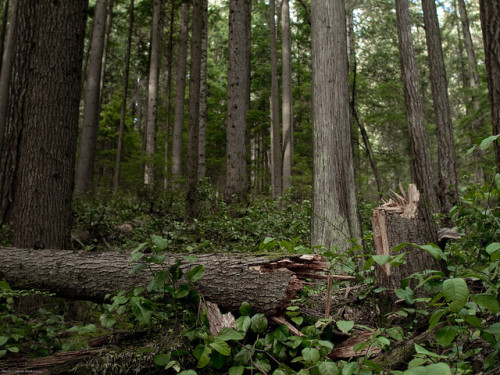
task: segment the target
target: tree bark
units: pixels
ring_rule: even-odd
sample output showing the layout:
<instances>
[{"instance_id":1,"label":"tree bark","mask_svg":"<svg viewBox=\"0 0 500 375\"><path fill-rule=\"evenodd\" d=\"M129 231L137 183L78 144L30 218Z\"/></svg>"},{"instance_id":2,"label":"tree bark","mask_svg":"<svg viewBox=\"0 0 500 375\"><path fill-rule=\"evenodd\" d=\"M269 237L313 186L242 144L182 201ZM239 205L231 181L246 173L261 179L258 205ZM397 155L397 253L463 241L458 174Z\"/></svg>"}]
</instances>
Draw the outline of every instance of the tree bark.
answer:
<instances>
[{"instance_id":1,"label":"tree bark","mask_svg":"<svg viewBox=\"0 0 500 375\"><path fill-rule=\"evenodd\" d=\"M173 1L170 4L169 29L169 38L165 56L166 67L165 72L166 77L165 84L165 94L167 102L167 110L164 128L165 137L164 146L164 189L167 189L169 185L169 148L171 125L172 101L172 79L173 45L174 24L175 16L175 5Z\"/></svg>"},{"instance_id":2,"label":"tree bark","mask_svg":"<svg viewBox=\"0 0 500 375\"><path fill-rule=\"evenodd\" d=\"M158 102L159 73L160 63L161 38L160 23L162 4L162 0L154 0L153 5L153 17L151 29L150 62L149 68L148 91L147 113L145 130L146 148L146 161L144 173L144 183L146 186L153 187L154 181L154 157L156 150L156 130L157 124Z\"/></svg>"},{"instance_id":3,"label":"tree bark","mask_svg":"<svg viewBox=\"0 0 500 375\"><path fill-rule=\"evenodd\" d=\"M278 71L277 64L276 29L275 18L276 14L275 9L275 0L269 0L269 19L270 41L271 82L270 113L271 126L270 127L271 151L271 165L272 197L276 198L280 196L282 192L282 161L281 142L279 118L280 118L279 105Z\"/></svg>"},{"instance_id":4,"label":"tree bark","mask_svg":"<svg viewBox=\"0 0 500 375\"><path fill-rule=\"evenodd\" d=\"M182 264L181 269L185 272L197 264L205 265L205 276L195 284L196 289L208 300L218 304L222 310L237 311L243 301L248 301L252 306L253 310L271 315L276 315L284 310L290 301L303 286L302 278L324 278L323 273L328 268L325 259L319 255L277 256L270 260L269 255L261 256L218 254L203 254L197 256L197 260L192 264ZM0 274L12 287L33 288L49 290L63 297L96 301L102 301L106 294L147 285L152 277L150 272L143 270L132 275L128 274L134 265L130 263L128 254L114 252L96 253L80 253L63 250L32 250L0 247L0 262L2 266ZM168 254L163 266L151 265L154 272L173 265L179 260L183 260L183 254Z\"/></svg>"},{"instance_id":5,"label":"tree bark","mask_svg":"<svg viewBox=\"0 0 500 375\"><path fill-rule=\"evenodd\" d=\"M248 184L247 178L246 147L246 114L249 107L250 77L250 51L248 47L250 39L250 27L249 20L251 9L251 0L230 0L229 29L229 42L228 51L229 55L227 79L227 107L226 130L226 185L224 194L226 201L246 201Z\"/></svg>"},{"instance_id":6,"label":"tree bark","mask_svg":"<svg viewBox=\"0 0 500 375\"><path fill-rule=\"evenodd\" d=\"M282 0L281 5L282 56L282 116L283 148L283 170L282 174L283 182L283 191L287 190L291 187L293 156L293 107L292 84L291 36L290 21L289 0Z\"/></svg>"},{"instance_id":7,"label":"tree bark","mask_svg":"<svg viewBox=\"0 0 500 375\"><path fill-rule=\"evenodd\" d=\"M12 189L11 201L12 225L14 232L13 242L18 246L37 248L51 247L62 248L69 245L71 225L71 199L74 179L74 160L78 127L81 69L87 5L86 1L63 0L56 3L21 0L19 4L14 42L14 57L11 76L17 78L11 82L7 119L6 138L8 147L5 151L5 165L14 160L16 168L3 171L8 173L2 177L2 182L10 182Z\"/></svg>"},{"instance_id":8,"label":"tree bark","mask_svg":"<svg viewBox=\"0 0 500 375\"><path fill-rule=\"evenodd\" d=\"M433 181L434 174L433 174L429 148L424 121L422 105L418 82L418 77L415 60L414 53L411 30L411 20L409 10L409 4L408 0L396 0L396 10L400 57L408 124L412 161L411 165L412 177L418 188L422 193L424 197L423 204L427 204L432 212L438 212L438 205L436 193Z\"/></svg>"},{"instance_id":9,"label":"tree bark","mask_svg":"<svg viewBox=\"0 0 500 375\"><path fill-rule=\"evenodd\" d=\"M480 0L480 14L484 48L486 69L491 110L492 134L496 135L500 134L500 7L497 0ZM496 166L497 173L500 173L500 139L494 142Z\"/></svg>"},{"instance_id":10,"label":"tree bark","mask_svg":"<svg viewBox=\"0 0 500 375\"><path fill-rule=\"evenodd\" d=\"M107 0L97 0L95 10L92 31L92 37L85 92L83 117L82 124L82 132L80 138L78 158L75 179L75 193L86 193L91 189L96 151L99 122L100 84L105 31Z\"/></svg>"},{"instance_id":11,"label":"tree bark","mask_svg":"<svg viewBox=\"0 0 500 375\"><path fill-rule=\"evenodd\" d=\"M348 240L361 238L361 228L358 213L351 144L350 139L350 127L347 49L344 0L316 0L312 4L312 98L314 166L313 167L313 196L311 240L313 246L322 245L332 250L336 249L340 254L348 249Z\"/></svg>"},{"instance_id":12,"label":"tree bark","mask_svg":"<svg viewBox=\"0 0 500 375\"><path fill-rule=\"evenodd\" d=\"M120 122L118 132L117 149L113 180L113 195L118 191L120 175L121 161L121 156L123 148L123 141L125 125L128 90L129 83L130 61L131 50L134 20L134 0L130 0L129 11L129 25L127 43L127 49L125 57L125 69L123 79L123 86L122 101L120 113Z\"/></svg>"},{"instance_id":13,"label":"tree bark","mask_svg":"<svg viewBox=\"0 0 500 375\"><path fill-rule=\"evenodd\" d=\"M193 0L193 15L191 45L191 55L189 99L188 143L186 177L185 219L190 224L199 214L198 178L199 136L200 90L202 37L205 20L203 18L204 0Z\"/></svg>"},{"instance_id":14,"label":"tree bark","mask_svg":"<svg viewBox=\"0 0 500 375\"><path fill-rule=\"evenodd\" d=\"M180 179L182 172L182 144L184 121L184 108L187 59L188 37L188 30L190 6L188 1L183 1L181 7L181 14L179 40L179 44L177 64L176 92L174 108L175 108L173 131L172 150L172 176L174 180Z\"/></svg>"},{"instance_id":15,"label":"tree bark","mask_svg":"<svg viewBox=\"0 0 500 375\"><path fill-rule=\"evenodd\" d=\"M421 245L438 242L437 233L434 222L429 222L425 212L421 210L420 194L415 185L411 184L408 189L408 195L402 189L400 196L394 193L395 197L373 211L372 225L374 246L376 255L397 255L398 253L392 252L393 247L404 242L409 242ZM387 301L387 306L383 306L384 310L390 310L392 302L396 299L392 291L401 287L402 280L414 273L426 270L433 270L444 271L442 265L426 251L408 246L401 250L401 252L407 251L406 264L402 264L397 267L391 267L388 263L377 267L376 280L378 285L389 289L389 293L386 293Z\"/></svg>"},{"instance_id":16,"label":"tree bark","mask_svg":"<svg viewBox=\"0 0 500 375\"><path fill-rule=\"evenodd\" d=\"M203 7L203 21L204 19L202 35L201 56L200 90L200 98L199 121L199 135L198 158L198 181L205 177L206 171L206 142L207 120L207 70L208 34L207 36L208 28L208 5L205 0Z\"/></svg>"},{"instance_id":17,"label":"tree bark","mask_svg":"<svg viewBox=\"0 0 500 375\"><path fill-rule=\"evenodd\" d=\"M446 72L442 48L442 43L435 0L422 0L423 11L428 54L428 59L431 87L436 125L436 133L438 157L438 189L437 193L440 202L441 212L445 217L449 215L449 211L456 202L458 198L458 183L457 160L456 156L452 121L451 112L448 95L448 88Z\"/></svg>"}]
</instances>

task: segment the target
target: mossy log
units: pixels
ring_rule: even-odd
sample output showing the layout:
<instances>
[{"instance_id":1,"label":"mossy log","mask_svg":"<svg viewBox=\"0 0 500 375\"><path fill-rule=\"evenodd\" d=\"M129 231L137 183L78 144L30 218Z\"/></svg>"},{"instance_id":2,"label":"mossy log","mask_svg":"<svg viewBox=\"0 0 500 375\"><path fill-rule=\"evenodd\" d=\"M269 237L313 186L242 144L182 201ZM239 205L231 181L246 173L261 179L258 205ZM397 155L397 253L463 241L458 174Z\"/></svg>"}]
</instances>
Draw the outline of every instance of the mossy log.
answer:
<instances>
[{"instance_id":1,"label":"mossy log","mask_svg":"<svg viewBox=\"0 0 500 375\"><path fill-rule=\"evenodd\" d=\"M303 287L303 280L307 278L325 278L324 274L327 269L327 262L322 255L271 255L225 254L198 254L194 263L187 263L182 254L167 254L163 265L150 265L153 272L168 268L180 260L184 275L192 267L199 264L205 267L205 276L195 284L195 288L209 301L216 303L222 310L236 311L243 301L250 302L254 312L262 312L269 316L279 315ZM152 277L152 273L145 269L130 276L129 272L137 263L129 261L129 254L114 252L93 253L64 250L36 250L0 247L0 278L5 280L14 288L33 288L52 292L61 297L101 302L107 294L140 286L147 286Z\"/></svg>"}]
</instances>

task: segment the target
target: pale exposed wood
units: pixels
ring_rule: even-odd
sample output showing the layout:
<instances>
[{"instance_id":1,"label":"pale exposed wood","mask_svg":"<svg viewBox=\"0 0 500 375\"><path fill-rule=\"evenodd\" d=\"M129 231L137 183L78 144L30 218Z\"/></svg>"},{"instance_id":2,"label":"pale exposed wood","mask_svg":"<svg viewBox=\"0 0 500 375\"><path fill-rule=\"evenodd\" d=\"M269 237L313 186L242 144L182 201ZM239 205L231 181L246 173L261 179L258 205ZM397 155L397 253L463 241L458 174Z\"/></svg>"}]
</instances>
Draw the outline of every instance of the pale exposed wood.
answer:
<instances>
[{"instance_id":1,"label":"pale exposed wood","mask_svg":"<svg viewBox=\"0 0 500 375\"><path fill-rule=\"evenodd\" d=\"M220 310L217 304L207 301L202 304L202 310L206 310L209 326L210 331L214 336L218 336L219 332L224 328L229 328L236 329L236 320L233 314L230 312L223 314Z\"/></svg>"},{"instance_id":2,"label":"pale exposed wood","mask_svg":"<svg viewBox=\"0 0 500 375\"><path fill-rule=\"evenodd\" d=\"M290 323L282 316L275 316L270 319L279 324L283 324L286 325L290 332L295 335L300 337L304 337L305 335L301 332L294 326Z\"/></svg>"},{"instance_id":3,"label":"pale exposed wood","mask_svg":"<svg viewBox=\"0 0 500 375\"><path fill-rule=\"evenodd\" d=\"M354 351L354 347L356 344L366 342L370 340L373 332L369 331L364 331L357 333L348 339L337 345L329 356L329 358L334 359L344 359L353 357L366 356L375 356L381 352L380 347L376 346L370 346L364 349L358 351Z\"/></svg>"}]
</instances>

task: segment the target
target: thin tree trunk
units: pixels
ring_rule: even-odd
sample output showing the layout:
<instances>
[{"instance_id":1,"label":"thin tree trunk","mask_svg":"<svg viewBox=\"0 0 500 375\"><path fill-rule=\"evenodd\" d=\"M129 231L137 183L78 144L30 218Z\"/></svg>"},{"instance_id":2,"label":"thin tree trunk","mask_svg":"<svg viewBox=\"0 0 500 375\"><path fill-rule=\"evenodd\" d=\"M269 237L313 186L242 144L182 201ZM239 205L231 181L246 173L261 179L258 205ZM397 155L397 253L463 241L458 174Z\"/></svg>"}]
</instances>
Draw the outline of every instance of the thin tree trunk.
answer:
<instances>
[{"instance_id":1,"label":"thin tree trunk","mask_svg":"<svg viewBox=\"0 0 500 375\"><path fill-rule=\"evenodd\" d=\"M91 189L96 151L99 122L100 84L105 31L107 0L97 0L95 10L92 32L92 37L85 92L83 117L82 124L82 132L80 137L78 162L77 163L75 179L75 194L86 193Z\"/></svg>"},{"instance_id":2,"label":"thin tree trunk","mask_svg":"<svg viewBox=\"0 0 500 375\"><path fill-rule=\"evenodd\" d=\"M9 91L14 54L14 37L17 21L17 12L19 0L12 0L10 15L4 15L4 23L8 20L9 23L6 36L5 47L1 56L2 60L2 68L0 74L0 163L4 159L3 152L4 135L5 133L7 118L7 112L9 96ZM0 204L3 200L4 196L1 192L7 192L0 186ZM3 202L0 206L0 223L2 222ZM0 176L5 167L3 163L0 166ZM4 185L4 189L8 186Z\"/></svg>"},{"instance_id":3,"label":"thin tree trunk","mask_svg":"<svg viewBox=\"0 0 500 375\"><path fill-rule=\"evenodd\" d=\"M396 0L396 12L401 66L407 115L408 127L409 131L412 161L411 163L412 177L424 197L423 202L423 206L427 205L433 213L438 212L438 203L433 181L433 174L427 137L424 123L424 119L421 98L418 83L418 78L414 54L411 30L411 20L409 10L409 4L408 0Z\"/></svg>"},{"instance_id":4,"label":"thin tree trunk","mask_svg":"<svg viewBox=\"0 0 500 375\"><path fill-rule=\"evenodd\" d=\"M148 87L147 117L145 130L146 148L146 161L144 175L144 184L153 188L154 180L154 157L156 150L156 130L157 122L158 100L159 74L161 41L161 34L159 29L162 5L162 0L154 0L153 11L153 17L151 29L151 46Z\"/></svg>"},{"instance_id":5,"label":"thin tree trunk","mask_svg":"<svg viewBox=\"0 0 500 375\"><path fill-rule=\"evenodd\" d=\"M190 8L189 2L183 0L181 7L181 14L179 40L179 46L177 64L176 90L175 103L174 105L175 109L173 130L172 151L172 176L174 180L180 179L182 172L182 143L184 123L184 109L187 59L188 37L189 16Z\"/></svg>"},{"instance_id":6,"label":"thin tree trunk","mask_svg":"<svg viewBox=\"0 0 500 375\"><path fill-rule=\"evenodd\" d=\"M276 14L275 9L275 0L269 0L269 19L270 41L271 80L270 114L271 125L270 128L271 150L271 168L272 194L273 198L279 197L282 193L282 156L281 147L279 101L279 94L277 64L276 30L275 19Z\"/></svg>"},{"instance_id":7,"label":"thin tree trunk","mask_svg":"<svg viewBox=\"0 0 500 375\"><path fill-rule=\"evenodd\" d=\"M10 0L5 0L2 7L2 24L0 32L0 71L1 71L3 59L2 59L4 51L5 45L6 36L8 23L9 23L9 12Z\"/></svg>"},{"instance_id":8,"label":"thin tree trunk","mask_svg":"<svg viewBox=\"0 0 500 375\"><path fill-rule=\"evenodd\" d=\"M166 66L166 75L167 77L165 85L165 92L167 100L167 110L164 128L165 135L164 150L164 189L168 189L169 177L169 146L170 136L172 104L171 102L172 98L172 78L173 44L174 23L175 15L175 2L171 1L169 25L169 39L167 49L165 56Z\"/></svg>"},{"instance_id":9,"label":"thin tree trunk","mask_svg":"<svg viewBox=\"0 0 500 375\"><path fill-rule=\"evenodd\" d=\"M491 110L492 134L496 135L500 134L500 8L498 0L480 0L480 14L483 39L488 86ZM494 142L494 148L497 173L500 173L500 139Z\"/></svg>"},{"instance_id":10,"label":"thin tree trunk","mask_svg":"<svg viewBox=\"0 0 500 375\"><path fill-rule=\"evenodd\" d=\"M102 66L100 80L100 94L99 113L101 112L103 100L103 90L106 70L106 66L107 56L108 51L109 37L111 32L111 28L112 16L114 4L114 0L108 0L108 6L106 18L105 30L103 46Z\"/></svg>"},{"instance_id":11,"label":"thin tree trunk","mask_svg":"<svg viewBox=\"0 0 500 375\"><path fill-rule=\"evenodd\" d=\"M345 24L344 0L314 0L312 4L312 98L314 164L313 169L313 202L311 226L311 241L313 246L320 245L332 250L336 249L340 254L348 249L348 240L361 238L361 229L358 213L350 135L349 96L347 50L347 42Z\"/></svg>"},{"instance_id":12,"label":"thin tree trunk","mask_svg":"<svg viewBox=\"0 0 500 375\"><path fill-rule=\"evenodd\" d=\"M204 0L193 0L193 14L191 44L191 57L189 95L189 112L188 135L188 147L187 152L185 217L186 222L191 222L199 215L198 176L199 128L200 92L201 58L203 26Z\"/></svg>"},{"instance_id":13,"label":"thin tree trunk","mask_svg":"<svg viewBox=\"0 0 500 375\"><path fill-rule=\"evenodd\" d=\"M282 0L281 5L281 19L282 41L282 115L283 147L283 190L286 191L291 187L292 178L293 150L293 108L292 85L291 42L290 17L289 6L289 0Z\"/></svg>"},{"instance_id":14,"label":"thin tree trunk","mask_svg":"<svg viewBox=\"0 0 500 375\"><path fill-rule=\"evenodd\" d=\"M250 29L249 20L251 7L250 0L230 0L229 31L229 45L228 49L229 57L227 79L227 107L226 130L226 185L224 194L226 201L246 201L248 186L246 164L246 114L249 107L250 76L250 68L249 64L250 52L248 47L249 43Z\"/></svg>"},{"instance_id":15,"label":"thin tree trunk","mask_svg":"<svg viewBox=\"0 0 500 375\"><path fill-rule=\"evenodd\" d=\"M208 16L207 1L204 1L203 10L203 30L202 34L201 57L200 89L200 98L199 121L199 137L198 160L198 181L205 177L206 171L206 142L207 120L207 67L208 37L207 33L208 25Z\"/></svg>"},{"instance_id":16,"label":"thin tree trunk","mask_svg":"<svg viewBox=\"0 0 500 375\"><path fill-rule=\"evenodd\" d=\"M73 191L75 156L78 127L81 69L88 1L62 0L56 3L27 0L19 0L16 31L14 38L14 57L11 73L17 79L12 81L7 118L8 154L16 157L16 167L9 179L13 183L12 212L13 241L16 246L35 248L66 248L69 244L72 221L71 199Z\"/></svg>"},{"instance_id":17,"label":"thin tree trunk","mask_svg":"<svg viewBox=\"0 0 500 375\"><path fill-rule=\"evenodd\" d=\"M123 141L126 117L127 99L129 82L130 62L131 51L134 20L134 0L130 0L129 11L129 25L127 43L127 49L125 59L125 69L123 79L123 88L122 101L120 113L120 122L118 131L117 150L113 180L113 195L118 191L120 175L121 162L121 158L123 146Z\"/></svg>"},{"instance_id":18,"label":"thin tree trunk","mask_svg":"<svg viewBox=\"0 0 500 375\"><path fill-rule=\"evenodd\" d=\"M423 11L428 54L428 59L432 94L436 124L436 133L438 157L438 197L440 201L441 213L447 216L451 208L456 202L458 198L458 183L457 160L456 156L452 121L451 112L448 95L448 87L445 67L436 5L434 0L422 0Z\"/></svg>"}]
</instances>

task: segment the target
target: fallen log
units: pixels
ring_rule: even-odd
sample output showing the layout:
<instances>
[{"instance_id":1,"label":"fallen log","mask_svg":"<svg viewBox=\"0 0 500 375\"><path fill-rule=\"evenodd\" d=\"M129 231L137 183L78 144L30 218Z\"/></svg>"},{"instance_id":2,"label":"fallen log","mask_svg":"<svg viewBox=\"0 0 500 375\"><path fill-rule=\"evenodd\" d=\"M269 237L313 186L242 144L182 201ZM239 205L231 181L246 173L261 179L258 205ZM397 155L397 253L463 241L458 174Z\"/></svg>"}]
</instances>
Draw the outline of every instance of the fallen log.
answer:
<instances>
[{"instance_id":1,"label":"fallen log","mask_svg":"<svg viewBox=\"0 0 500 375\"><path fill-rule=\"evenodd\" d=\"M266 255L231 254L202 254L196 256L196 261L192 263L186 262L182 254L166 254L165 263L161 265L150 264L151 270L156 272L162 269L167 269L179 260L183 262L180 267L185 275L191 267L202 264L205 268L205 276L195 284L195 288L208 300L218 305L222 310L237 311L243 301L250 303L254 312L262 312L269 316L279 315L303 287L303 280L307 278L325 278L327 263L322 255ZM146 286L152 278L152 273L144 269L130 276L129 271L138 263L129 261L129 254L114 252L91 253L66 250L36 250L0 247L0 277L16 288L34 288L51 292L62 297L102 302L107 294L122 290L127 290L140 286Z\"/></svg>"}]
</instances>

